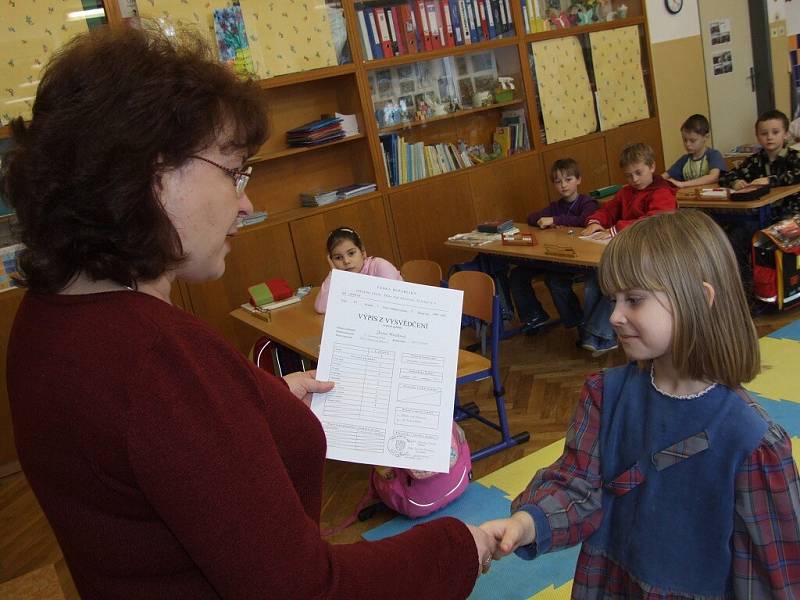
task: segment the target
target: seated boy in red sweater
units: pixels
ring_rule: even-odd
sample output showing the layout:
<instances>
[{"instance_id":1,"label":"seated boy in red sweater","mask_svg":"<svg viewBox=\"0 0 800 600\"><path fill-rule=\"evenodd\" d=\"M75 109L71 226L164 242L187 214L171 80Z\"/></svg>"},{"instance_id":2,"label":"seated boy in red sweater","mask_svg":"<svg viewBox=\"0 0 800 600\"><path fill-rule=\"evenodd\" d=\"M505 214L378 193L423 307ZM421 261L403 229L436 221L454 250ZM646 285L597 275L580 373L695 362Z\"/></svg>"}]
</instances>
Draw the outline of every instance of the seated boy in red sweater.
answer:
<instances>
[{"instance_id":1,"label":"seated boy in red sweater","mask_svg":"<svg viewBox=\"0 0 800 600\"><path fill-rule=\"evenodd\" d=\"M663 212L671 212L677 209L676 188L655 172L655 157L652 148L642 142L627 145L621 152L619 163L628 183L616 193L614 197L587 218L587 223L581 234L604 238L610 238L632 223L648 216ZM598 356L617 348L616 336L609 320L612 310L611 304L600 292L594 270L585 283L584 302L585 321L581 333L581 347L593 352L593 356Z\"/></svg>"}]
</instances>

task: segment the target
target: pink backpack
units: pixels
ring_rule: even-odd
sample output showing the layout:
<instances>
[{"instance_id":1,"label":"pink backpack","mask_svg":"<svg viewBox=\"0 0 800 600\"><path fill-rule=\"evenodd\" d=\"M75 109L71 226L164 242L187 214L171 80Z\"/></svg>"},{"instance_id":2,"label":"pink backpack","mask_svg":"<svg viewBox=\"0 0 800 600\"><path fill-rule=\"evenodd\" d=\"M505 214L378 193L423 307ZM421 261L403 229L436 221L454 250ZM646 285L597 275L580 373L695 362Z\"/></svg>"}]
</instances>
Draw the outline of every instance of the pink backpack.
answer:
<instances>
[{"instance_id":1,"label":"pink backpack","mask_svg":"<svg viewBox=\"0 0 800 600\"><path fill-rule=\"evenodd\" d=\"M454 422L452 432L451 452L454 456L448 473L434 473L421 479L417 472L399 468L385 469L374 468L371 475L371 487L384 504L396 512L412 518L416 518L428 515L449 504L463 493L471 480L471 460L470 451L463 430Z\"/></svg>"}]
</instances>

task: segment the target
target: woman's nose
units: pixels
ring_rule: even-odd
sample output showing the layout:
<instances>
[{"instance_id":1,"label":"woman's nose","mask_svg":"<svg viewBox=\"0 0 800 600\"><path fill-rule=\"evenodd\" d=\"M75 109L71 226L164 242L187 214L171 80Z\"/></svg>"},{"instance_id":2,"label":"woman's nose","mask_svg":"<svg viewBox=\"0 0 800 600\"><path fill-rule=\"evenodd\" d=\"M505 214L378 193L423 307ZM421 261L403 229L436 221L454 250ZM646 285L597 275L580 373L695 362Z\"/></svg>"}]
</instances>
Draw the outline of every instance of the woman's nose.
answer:
<instances>
[{"instance_id":1,"label":"woman's nose","mask_svg":"<svg viewBox=\"0 0 800 600\"><path fill-rule=\"evenodd\" d=\"M243 212L245 216L251 214L254 210L252 203L246 193L247 192L242 192L239 197L239 210L240 216Z\"/></svg>"}]
</instances>

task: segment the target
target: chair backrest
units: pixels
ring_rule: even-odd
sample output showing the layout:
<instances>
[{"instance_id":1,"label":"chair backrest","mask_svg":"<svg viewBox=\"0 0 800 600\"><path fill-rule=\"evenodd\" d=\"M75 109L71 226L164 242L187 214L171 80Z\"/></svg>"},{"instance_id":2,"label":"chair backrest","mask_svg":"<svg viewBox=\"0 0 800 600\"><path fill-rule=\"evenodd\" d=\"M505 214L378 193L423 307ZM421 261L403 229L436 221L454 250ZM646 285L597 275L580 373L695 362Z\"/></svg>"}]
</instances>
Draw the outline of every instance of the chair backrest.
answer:
<instances>
[{"instance_id":1,"label":"chair backrest","mask_svg":"<svg viewBox=\"0 0 800 600\"><path fill-rule=\"evenodd\" d=\"M449 277L448 286L452 289L458 289L464 292L462 313L469 316L478 318L488 324L493 324L493 304L495 293L495 287L493 279L485 273L478 271L459 271Z\"/></svg>"},{"instance_id":2,"label":"chair backrest","mask_svg":"<svg viewBox=\"0 0 800 600\"><path fill-rule=\"evenodd\" d=\"M401 267L400 271L404 281L437 287L441 286L442 278L442 271L440 265L434 261L418 259L405 262Z\"/></svg>"}]
</instances>

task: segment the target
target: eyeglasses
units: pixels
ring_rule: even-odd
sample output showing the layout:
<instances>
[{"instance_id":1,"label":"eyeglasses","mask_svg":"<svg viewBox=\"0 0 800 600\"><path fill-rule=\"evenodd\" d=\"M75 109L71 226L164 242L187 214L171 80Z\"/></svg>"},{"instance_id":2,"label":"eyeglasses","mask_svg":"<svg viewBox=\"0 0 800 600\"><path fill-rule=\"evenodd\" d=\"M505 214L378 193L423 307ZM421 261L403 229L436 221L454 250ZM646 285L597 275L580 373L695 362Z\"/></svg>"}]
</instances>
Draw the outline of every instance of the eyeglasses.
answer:
<instances>
[{"instance_id":1,"label":"eyeglasses","mask_svg":"<svg viewBox=\"0 0 800 600\"><path fill-rule=\"evenodd\" d=\"M231 169L217 163L201 156L193 155L189 158L195 158L215 166L222 170L233 179L237 194L242 194L249 181L250 176L252 172L252 165L243 170Z\"/></svg>"}]
</instances>

